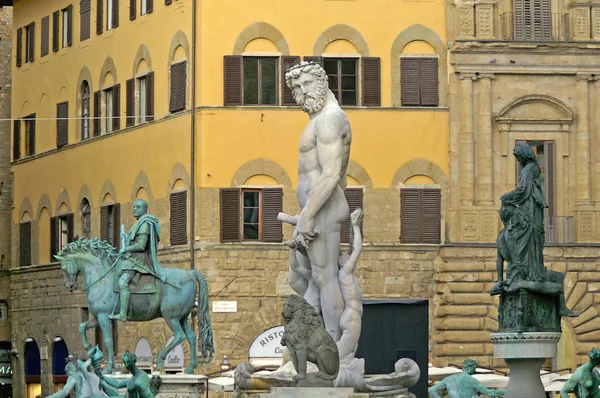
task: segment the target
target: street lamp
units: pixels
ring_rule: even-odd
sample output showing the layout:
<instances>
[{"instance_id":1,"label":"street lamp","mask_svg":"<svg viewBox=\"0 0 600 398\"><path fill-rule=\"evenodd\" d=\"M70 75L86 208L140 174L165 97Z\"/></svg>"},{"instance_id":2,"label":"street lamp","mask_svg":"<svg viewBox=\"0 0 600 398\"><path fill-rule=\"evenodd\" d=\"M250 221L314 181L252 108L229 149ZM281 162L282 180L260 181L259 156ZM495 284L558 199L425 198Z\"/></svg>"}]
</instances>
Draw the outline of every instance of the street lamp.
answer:
<instances>
[{"instance_id":1,"label":"street lamp","mask_svg":"<svg viewBox=\"0 0 600 398\"><path fill-rule=\"evenodd\" d=\"M231 368L231 363L228 361L227 356L224 355L224 357L220 364L221 371L224 372L229 371Z\"/></svg>"}]
</instances>

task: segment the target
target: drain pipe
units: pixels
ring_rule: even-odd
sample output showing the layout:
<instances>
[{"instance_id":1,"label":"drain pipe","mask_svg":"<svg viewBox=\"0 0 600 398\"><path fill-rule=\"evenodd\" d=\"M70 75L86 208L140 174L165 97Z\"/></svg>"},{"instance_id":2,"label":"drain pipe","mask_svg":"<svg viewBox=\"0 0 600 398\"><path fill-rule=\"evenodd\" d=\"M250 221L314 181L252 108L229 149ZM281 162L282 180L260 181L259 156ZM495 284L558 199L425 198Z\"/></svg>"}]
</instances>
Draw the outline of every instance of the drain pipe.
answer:
<instances>
[{"instance_id":1,"label":"drain pipe","mask_svg":"<svg viewBox=\"0 0 600 398\"><path fill-rule=\"evenodd\" d=\"M191 113L190 150L190 215L189 219L190 229L189 245L190 257L190 269L195 269L195 212L196 208L195 199L196 158L195 145L196 147L196 136L195 132L196 128L196 48L197 14L197 0L192 0L192 28L191 63Z\"/></svg>"}]
</instances>

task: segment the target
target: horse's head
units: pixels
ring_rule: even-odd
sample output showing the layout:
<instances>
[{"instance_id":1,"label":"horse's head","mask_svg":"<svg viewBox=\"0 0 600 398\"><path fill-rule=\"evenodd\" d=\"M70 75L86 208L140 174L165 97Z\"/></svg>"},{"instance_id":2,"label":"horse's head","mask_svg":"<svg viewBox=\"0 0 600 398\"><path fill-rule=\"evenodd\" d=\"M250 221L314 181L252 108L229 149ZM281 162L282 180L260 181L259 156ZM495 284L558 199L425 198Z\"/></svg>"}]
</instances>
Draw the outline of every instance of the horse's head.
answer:
<instances>
[{"instance_id":1,"label":"horse's head","mask_svg":"<svg viewBox=\"0 0 600 398\"><path fill-rule=\"evenodd\" d=\"M80 271L73 263L73 260L70 255L60 256L56 255L55 258L61 262L61 269L63 273L64 278L66 282L66 286L72 291L79 288L77 281L77 277Z\"/></svg>"}]
</instances>

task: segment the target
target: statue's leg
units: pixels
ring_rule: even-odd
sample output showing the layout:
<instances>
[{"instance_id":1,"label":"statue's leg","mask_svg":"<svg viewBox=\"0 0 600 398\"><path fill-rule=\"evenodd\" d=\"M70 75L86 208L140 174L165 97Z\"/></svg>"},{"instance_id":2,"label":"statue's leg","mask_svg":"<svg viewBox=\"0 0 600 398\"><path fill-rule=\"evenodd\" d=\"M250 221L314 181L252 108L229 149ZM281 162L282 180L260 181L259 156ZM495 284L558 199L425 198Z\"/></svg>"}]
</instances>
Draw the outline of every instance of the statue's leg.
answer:
<instances>
[{"instance_id":1,"label":"statue's leg","mask_svg":"<svg viewBox=\"0 0 600 398\"><path fill-rule=\"evenodd\" d=\"M130 293L129 284L131 280L132 280L136 273L135 271L125 271L119 278L118 284L120 290L119 294L120 306L120 311L118 315L110 315L109 318L125 322L127 319L128 312L130 300Z\"/></svg>"},{"instance_id":2,"label":"statue's leg","mask_svg":"<svg viewBox=\"0 0 600 398\"><path fill-rule=\"evenodd\" d=\"M308 252L312 269L312 274L314 282L319 291L321 309L326 329L336 342L341 338L341 332L339 323L344 306L344 303L338 277L338 265L340 245L340 234L341 224L337 224L337 228L321 228L321 232L315 240L309 243L309 248ZM316 225L320 225L316 219Z\"/></svg>"},{"instance_id":3,"label":"statue's leg","mask_svg":"<svg viewBox=\"0 0 600 398\"><path fill-rule=\"evenodd\" d=\"M186 367L185 372L187 374L193 374L198 364L197 356L196 351L196 345L197 337L191 326L188 321L186 315L180 322L190 347L190 354L191 360L190 364Z\"/></svg>"},{"instance_id":4,"label":"statue's leg","mask_svg":"<svg viewBox=\"0 0 600 398\"><path fill-rule=\"evenodd\" d=\"M160 371L164 366L164 362L168 353L185 340L186 336L181 326L179 319L169 318L164 318L174 335L174 338L171 343L166 346L159 354L157 360L157 366L156 370Z\"/></svg>"},{"instance_id":5,"label":"statue's leg","mask_svg":"<svg viewBox=\"0 0 600 398\"><path fill-rule=\"evenodd\" d=\"M308 281L300 271L299 268L301 266L299 262L301 260L299 255L297 254L296 250L290 250L290 265L289 270L288 281L291 287L298 295L303 296L308 288ZM308 262L308 259L305 260Z\"/></svg>"},{"instance_id":6,"label":"statue's leg","mask_svg":"<svg viewBox=\"0 0 600 398\"><path fill-rule=\"evenodd\" d=\"M98 322L103 334L104 339L104 343L107 348L107 365L103 372L103 373L108 374L112 373L113 369L114 357L114 349L112 329L112 321L108 317L108 313L98 313L97 318Z\"/></svg>"},{"instance_id":7,"label":"statue's leg","mask_svg":"<svg viewBox=\"0 0 600 398\"><path fill-rule=\"evenodd\" d=\"M91 347L87 338L87 334L86 333L88 329L98 327L98 320L94 317L85 322L80 324L79 327L79 331L82 338L83 346L86 351L90 349Z\"/></svg>"}]
</instances>

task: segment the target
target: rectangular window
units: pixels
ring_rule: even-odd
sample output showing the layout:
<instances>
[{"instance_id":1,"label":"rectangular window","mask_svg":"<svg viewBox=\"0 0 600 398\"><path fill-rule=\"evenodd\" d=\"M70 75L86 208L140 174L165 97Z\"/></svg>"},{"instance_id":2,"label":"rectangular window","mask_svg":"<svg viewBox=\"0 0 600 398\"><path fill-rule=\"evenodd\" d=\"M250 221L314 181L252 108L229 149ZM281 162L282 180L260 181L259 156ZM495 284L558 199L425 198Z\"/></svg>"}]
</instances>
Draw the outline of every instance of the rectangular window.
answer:
<instances>
[{"instance_id":1,"label":"rectangular window","mask_svg":"<svg viewBox=\"0 0 600 398\"><path fill-rule=\"evenodd\" d=\"M401 202L401 243L414 243L437 244L441 243L441 190L436 188L402 188L400 200Z\"/></svg>"},{"instance_id":2,"label":"rectangular window","mask_svg":"<svg viewBox=\"0 0 600 398\"><path fill-rule=\"evenodd\" d=\"M58 246L59 250L61 250L66 246L69 241L69 230L68 225L67 216L59 216L58 218L59 226L58 231L59 229L59 236L58 234L59 242Z\"/></svg>"},{"instance_id":3,"label":"rectangular window","mask_svg":"<svg viewBox=\"0 0 600 398\"><path fill-rule=\"evenodd\" d=\"M82 113L81 117L82 117L81 123L82 133L82 140L90 138L90 97L89 86L86 84L82 91L82 98L81 109Z\"/></svg>"},{"instance_id":4,"label":"rectangular window","mask_svg":"<svg viewBox=\"0 0 600 398\"><path fill-rule=\"evenodd\" d=\"M49 54L49 50L50 28L50 16L45 16L41 21L41 50L40 54L42 58L43 57Z\"/></svg>"},{"instance_id":5,"label":"rectangular window","mask_svg":"<svg viewBox=\"0 0 600 398\"><path fill-rule=\"evenodd\" d=\"M283 193L281 188L246 189L229 188L221 190L221 242L251 241L282 242L282 224L276 217L282 210L282 201Z\"/></svg>"},{"instance_id":6,"label":"rectangular window","mask_svg":"<svg viewBox=\"0 0 600 398\"><path fill-rule=\"evenodd\" d=\"M67 8L62 10L62 47L64 48L70 46L69 33L71 28L70 27L70 10L71 9Z\"/></svg>"},{"instance_id":7,"label":"rectangular window","mask_svg":"<svg viewBox=\"0 0 600 398\"><path fill-rule=\"evenodd\" d=\"M107 30L109 30L113 28L113 6L114 8L113 0L107 0Z\"/></svg>"},{"instance_id":8,"label":"rectangular window","mask_svg":"<svg viewBox=\"0 0 600 398\"><path fill-rule=\"evenodd\" d=\"M91 18L91 0L80 0L80 41L82 42L90 38Z\"/></svg>"},{"instance_id":9,"label":"rectangular window","mask_svg":"<svg viewBox=\"0 0 600 398\"><path fill-rule=\"evenodd\" d=\"M21 155L21 120L17 119L13 121L13 161L20 159Z\"/></svg>"},{"instance_id":10,"label":"rectangular window","mask_svg":"<svg viewBox=\"0 0 600 398\"><path fill-rule=\"evenodd\" d=\"M112 116L113 106L113 89L111 88L104 91L105 97L105 132L108 133L113 131L113 120Z\"/></svg>"},{"instance_id":11,"label":"rectangular window","mask_svg":"<svg viewBox=\"0 0 600 398\"><path fill-rule=\"evenodd\" d=\"M187 74L187 61L183 61L171 65L170 94L170 100L169 109L172 114L179 111L185 110L186 106L186 96Z\"/></svg>"},{"instance_id":12,"label":"rectangular window","mask_svg":"<svg viewBox=\"0 0 600 398\"><path fill-rule=\"evenodd\" d=\"M56 136L56 144L57 148L63 147L68 144L68 128L69 124L68 117L68 102L65 101L57 104L57 113Z\"/></svg>"},{"instance_id":13,"label":"rectangular window","mask_svg":"<svg viewBox=\"0 0 600 398\"><path fill-rule=\"evenodd\" d=\"M147 12L147 0L140 0L141 3L140 6L141 15L145 15Z\"/></svg>"},{"instance_id":14,"label":"rectangular window","mask_svg":"<svg viewBox=\"0 0 600 398\"><path fill-rule=\"evenodd\" d=\"M429 58L401 57L401 100L402 106L438 106L439 102L438 93L438 58Z\"/></svg>"},{"instance_id":15,"label":"rectangular window","mask_svg":"<svg viewBox=\"0 0 600 398\"><path fill-rule=\"evenodd\" d=\"M277 66L277 58L267 58L243 57L243 101L244 105L277 105L277 83L278 79Z\"/></svg>"},{"instance_id":16,"label":"rectangular window","mask_svg":"<svg viewBox=\"0 0 600 398\"><path fill-rule=\"evenodd\" d=\"M170 194L170 243L172 246L186 244L187 242L187 208L186 204L187 200L187 191L180 191L178 192L174 192Z\"/></svg>"},{"instance_id":17,"label":"rectangular window","mask_svg":"<svg viewBox=\"0 0 600 398\"><path fill-rule=\"evenodd\" d=\"M19 224L19 230L19 266L26 266L31 265L31 222L24 222Z\"/></svg>"},{"instance_id":18,"label":"rectangular window","mask_svg":"<svg viewBox=\"0 0 600 398\"><path fill-rule=\"evenodd\" d=\"M343 58L339 59L333 58L324 58L323 64L329 80L329 87L334 94L340 105L359 105L357 92L358 83L358 60L351 58Z\"/></svg>"},{"instance_id":19,"label":"rectangular window","mask_svg":"<svg viewBox=\"0 0 600 398\"><path fill-rule=\"evenodd\" d=\"M35 114L27 116L28 117L24 118L25 130L25 152L26 156L30 156L35 155L36 130L36 123Z\"/></svg>"},{"instance_id":20,"label":"rectangular window","mask_svg":"<svg viewBox=\"0 0 600 398\"><path fill-rule=\"evenodd\" d=\"M8 304L6 301L2 300L1 302L0 300L0 320L8 320L9 316L8 308Z\"/></svg>"},{"instance_id":21,"label":"rectangular window","mask_svg":"<svg viewBox=\"0 0 600 398\"><path fill-rule=\"evenodd\" d=\"M552 25L551 0L513 0L514 15L513 18L514 39L519 40L552 40ZM561 22L558 18L554 22Z\"/></svg>"},{"instance_id":22,"label":"rectangular window","mask_svg":"<svg viewBox=\"0 0 600 398\"><path fill-rule=\"evenodd\" d=\"M86 203L82 210L82 236L89 239L91 236L91 209L89 203Z\"/></svg>"},{"instance_id":23,"label":"rectangular window","mask_svg":"<svg viewBox=\"0 0 600 398\"><path fill-rule=\"evenodd\" d=\"M138 101L139 117L139 123L144 123L147 119L147 100L146 96L147 92L146 78L145 76L138 79L138 95L139 103Z\"/></svg>"},{"instance_id":24,"label":"rectangular window","mask_svg":"<svg viewBox=\"0 0 600 398\"><path fill-rule=\"evenodd\" d=\"M113 204L101 207L100 234L100 239L108 242L116 248L120 248L120 204Z\"/></svg>"},{"instance_id":25,"label":"rectangular window","mask_svg":"<svg viewBox=\"0 0 600 398\"><path fill-rule=\"evenodd\" d=\"M33 62L34 58L34 23L32 23L25 27L26 45L26 57L25 61L26 63Z\"/></svg>"},{"instance_id":26,"label":"rectangular window","mask_svg":"<svg viewBox=\"0 0 600 398\"><path fill-rule=\"evenodd\" d=\"M74 217L72 213L70 214L65 214L51 218L50 222L51 226L50 231L51 244L50 246L51 256L55 255L66 246L69 242L73 241L74 223ZM50 261L54 261L52 256Z\"/></svg>"}]
</instances>

